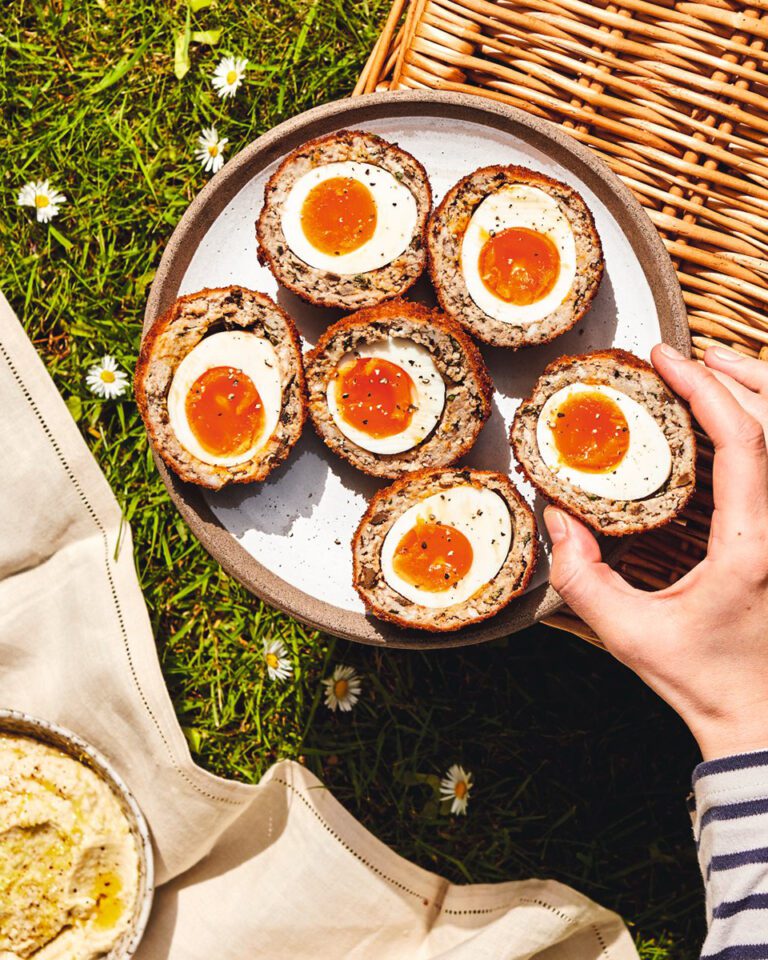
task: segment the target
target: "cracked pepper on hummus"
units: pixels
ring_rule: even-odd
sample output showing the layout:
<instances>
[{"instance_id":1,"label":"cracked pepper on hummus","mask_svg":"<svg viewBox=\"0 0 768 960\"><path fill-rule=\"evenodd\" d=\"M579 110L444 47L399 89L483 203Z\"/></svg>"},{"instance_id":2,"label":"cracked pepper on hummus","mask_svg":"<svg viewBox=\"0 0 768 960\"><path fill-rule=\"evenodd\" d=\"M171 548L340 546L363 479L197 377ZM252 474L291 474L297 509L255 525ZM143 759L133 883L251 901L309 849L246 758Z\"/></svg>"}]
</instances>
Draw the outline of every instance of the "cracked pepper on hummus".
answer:
<instances>
[{"instance_id":1,"label":"cracked pepper on hummus","mask_svg":"<svg viewBox=\"0 0 768 960\"><path fill-rule=\"evenodd\" d=\"M129 924L137 894L140 859L127 820L112 789L94 771L59 750L26 737L0 734L0 959L5 960L94 960L107 954Z\"/></svg>"}]
</instances>

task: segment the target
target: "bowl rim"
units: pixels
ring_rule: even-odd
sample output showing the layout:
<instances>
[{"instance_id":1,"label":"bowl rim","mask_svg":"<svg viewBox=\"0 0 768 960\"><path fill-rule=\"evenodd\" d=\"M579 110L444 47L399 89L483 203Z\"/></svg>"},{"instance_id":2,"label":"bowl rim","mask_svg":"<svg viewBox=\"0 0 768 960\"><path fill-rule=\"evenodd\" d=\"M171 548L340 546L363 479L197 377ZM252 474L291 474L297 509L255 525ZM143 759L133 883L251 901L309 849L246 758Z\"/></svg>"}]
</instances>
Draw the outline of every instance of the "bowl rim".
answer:
<instances>
[{"instance_id":1,"label":"bowl rim","mask_svg":"<svg viewBox=\"0 0 768 960\"><path fill-rule=\"evenodd\" d=\"M117 797L130 825L139 858L139 886L130 925L118 941L105 956L105 960L129 960L136 952L146 930L153 902L155 886L154 856L148 823L132 792L104 754L72 730L49 720L12 708L0 708L0 734L26 736L66 753L92 770L106 783ZM63 744L71 748L69 752Z\"/></svg>"}]
</instances>

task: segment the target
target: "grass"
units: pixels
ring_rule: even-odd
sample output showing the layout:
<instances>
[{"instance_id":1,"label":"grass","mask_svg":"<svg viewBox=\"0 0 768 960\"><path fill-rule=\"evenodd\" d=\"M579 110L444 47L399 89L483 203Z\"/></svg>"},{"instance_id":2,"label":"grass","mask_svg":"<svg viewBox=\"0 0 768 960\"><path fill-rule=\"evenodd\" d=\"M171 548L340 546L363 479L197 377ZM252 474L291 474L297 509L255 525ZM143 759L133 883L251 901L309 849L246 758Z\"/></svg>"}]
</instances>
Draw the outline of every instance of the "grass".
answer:
<instances>
[{"instance_id":1,"label":"grass","mask_svg":"<svg viewBox=\"0 0 768 960\"><path fill-rule=\"evenodd\" d=\"M85 388L84 372L106 351L130 371L136 359L144 301L164 245L187 204L207 180L192 155L200 129L213 123L229 141L230 156L275 123L310 106L348 94L385 13L385 0L221 1L191 16L192 31L222 30L216 46L191 43L191 69L181 81L174 76L173 38L185 26L186 6L140 0L7 0L0 30L1 144L0 285L20 315L133 525L138 568L171 694L197 761L218 773L254 782L277 757L299 758L321 776L366 826L404 855L457 881L486 882L528 876L554 876L619 911L629 921L644 959L694 958L703 935L701 887L684 802L696 749L680 721L620 665L574 638L540 627L492 645L438 654L384 653L322 637L262 605L219 569L198 545L170 505L154 468L134 403L96 401ZM333 715L322 705L320 680L338 662L353 664L364 677L364 697L352 715ZM36 223L14 203L23 182L47 176L70 200L50 229ZM436 803L435 780L452 762L463 762L477 780L467 819L452 818ZM216 99L208 78L225 50L251 59L246 85L233 103ZM295 682L281 686L266 679L262 650L265 637L282 637L295 663Z\"/></svg>"}]
</instances>

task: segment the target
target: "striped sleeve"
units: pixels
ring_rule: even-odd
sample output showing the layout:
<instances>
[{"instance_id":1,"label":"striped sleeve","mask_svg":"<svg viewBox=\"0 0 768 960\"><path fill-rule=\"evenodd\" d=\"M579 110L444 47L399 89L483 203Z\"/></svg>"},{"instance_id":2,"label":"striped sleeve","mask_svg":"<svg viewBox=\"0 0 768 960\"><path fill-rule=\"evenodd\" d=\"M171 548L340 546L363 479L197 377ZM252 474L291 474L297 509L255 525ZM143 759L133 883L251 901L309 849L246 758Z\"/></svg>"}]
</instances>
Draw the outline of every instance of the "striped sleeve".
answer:
<instances>
[{"instance_id":1,"label":"striped sleeve","mask_svg":"<svg viewBox=\"0 0 768 960\"><path fill-rule=\"evenodd\" d=\"M702 960L768 960L768 749L704 762L693 773L692 820L699 861L705 885L708 932L702 953Z\"/></svg>"}]
</instances>

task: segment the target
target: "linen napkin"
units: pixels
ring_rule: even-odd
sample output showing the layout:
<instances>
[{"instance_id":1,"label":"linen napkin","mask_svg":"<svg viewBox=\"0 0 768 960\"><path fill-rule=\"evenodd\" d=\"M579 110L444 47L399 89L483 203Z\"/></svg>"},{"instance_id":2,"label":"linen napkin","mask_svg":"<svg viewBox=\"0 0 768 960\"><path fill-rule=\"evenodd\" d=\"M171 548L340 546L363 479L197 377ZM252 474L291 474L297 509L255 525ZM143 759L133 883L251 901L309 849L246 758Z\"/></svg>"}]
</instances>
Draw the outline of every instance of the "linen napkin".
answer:
<instances>
[{"instance_id":1,"label":"linen napkin","mask_svg":"<svg viewBox=\"0 0 768 960\"><path fill-rule=\"evenodd\" d=\"M366 831L304 767L292 762L277 763L256 786L225 781L194 765L163 680L134 565L131 535L112 492L22 327L0 293L0 448L4 454L0 479L0 704L52 720L76 731L111 759L147 816L155 845L159 886L147 934L137 955L140 960L252 960L332 960L363 957L367 960L598 960L628 960L638 955L620 918L560 883L524 880L490 885L455 885L404 860Z\"/></svg>"}]
</instances>

